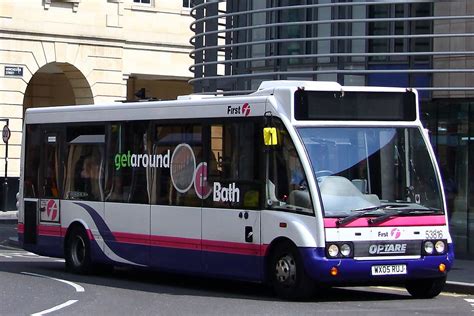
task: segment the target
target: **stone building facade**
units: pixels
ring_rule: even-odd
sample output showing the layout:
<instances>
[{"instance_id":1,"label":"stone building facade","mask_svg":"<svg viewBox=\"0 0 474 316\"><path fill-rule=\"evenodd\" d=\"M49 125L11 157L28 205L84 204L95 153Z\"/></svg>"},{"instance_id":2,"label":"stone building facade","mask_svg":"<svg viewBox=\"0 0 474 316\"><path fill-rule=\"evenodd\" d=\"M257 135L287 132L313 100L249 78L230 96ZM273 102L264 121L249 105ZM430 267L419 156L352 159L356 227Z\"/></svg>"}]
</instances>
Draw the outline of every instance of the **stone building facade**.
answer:
<instances>
[{"instance_id":1,"label":"stone building facade","mask_svg":"<svg viewBox=\"0 0 474 316\"><path fill-rule=\"evenodd\" d=\"M24 111L31 107L106 103L141 98L174 99L178 95L191 93L191 87L187 82L192 76L188 69L192 61L189 56L190 46L189 39L192 34L188 26L192 20L189 14L189 8L183 7L182 0L43 0L1 1L0 6L0 119L8 123L11 133L9 142L7 175L12 199L18 187L20 149ZM5 145L0 141L0 166L5 157ZM8 203L14 207L14 200Z\"/></svg>"}]
</instances>

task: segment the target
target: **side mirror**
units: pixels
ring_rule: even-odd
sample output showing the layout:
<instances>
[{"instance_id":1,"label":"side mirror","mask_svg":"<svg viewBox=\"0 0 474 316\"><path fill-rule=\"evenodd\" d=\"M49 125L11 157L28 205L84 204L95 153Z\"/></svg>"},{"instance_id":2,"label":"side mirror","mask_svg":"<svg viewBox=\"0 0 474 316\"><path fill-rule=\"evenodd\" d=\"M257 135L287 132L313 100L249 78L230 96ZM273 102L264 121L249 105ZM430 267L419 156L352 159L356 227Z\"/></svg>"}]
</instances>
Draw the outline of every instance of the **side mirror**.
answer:
<instances>
[{"instance_id":1,"label":"side mirror","mask_svg":"<svg viewBox=\"0 0 474 316\"><path fill-rule=\"evenodd\" d=\"M264 144L267 146L274 146L278 145L278 142L277 131L275 127L265 127L263 130Z\"/></svg>"}]
</instances>

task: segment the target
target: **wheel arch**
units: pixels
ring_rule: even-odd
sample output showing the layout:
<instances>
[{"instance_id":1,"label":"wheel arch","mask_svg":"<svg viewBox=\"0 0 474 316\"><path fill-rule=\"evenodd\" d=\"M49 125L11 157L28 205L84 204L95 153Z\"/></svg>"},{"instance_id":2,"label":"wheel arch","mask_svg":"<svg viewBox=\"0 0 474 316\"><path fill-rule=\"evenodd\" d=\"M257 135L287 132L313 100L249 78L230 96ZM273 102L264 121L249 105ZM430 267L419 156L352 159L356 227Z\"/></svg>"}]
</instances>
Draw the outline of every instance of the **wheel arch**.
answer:
<instances>
[{"instance_id":1,"label":"wheel arch","mask_svg":"<svg viewBox=\"0 0 474 316\"><path fill-rule=\"evenodd\" d=\"M89 238L90 241L92 238L93 237L89 227L88 226L83 220L77 219L70 223L67 229L66 233L64 237L64 249L66 249L67 241L70 235L71 231L72 231L77 228L79 229L83 229L86 233Z\"/></svg>"},{"instance_id":2,"label":"wheel arch","mask_svg":"<svg viewBox=\"0 0 474 316\"><path fill-rule=\"evenodd\" d=\"M274 251L282 244L286 243L290 243L293 247L297 248L296 243L289 238L284 236L280 236L276 238L272 240L272 241L268 246L265 251L263 268L264 282L268 282L269 280L269 270L272 256Z\"/></svg>"}]
</instances>

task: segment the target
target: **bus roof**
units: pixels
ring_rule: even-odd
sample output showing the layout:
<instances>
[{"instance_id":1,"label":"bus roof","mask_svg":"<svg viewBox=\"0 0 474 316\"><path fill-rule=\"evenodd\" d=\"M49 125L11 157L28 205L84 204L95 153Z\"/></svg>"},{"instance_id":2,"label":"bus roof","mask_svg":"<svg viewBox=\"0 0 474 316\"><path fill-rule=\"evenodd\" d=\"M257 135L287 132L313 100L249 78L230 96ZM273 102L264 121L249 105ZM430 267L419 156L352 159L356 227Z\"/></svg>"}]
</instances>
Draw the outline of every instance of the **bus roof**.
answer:
<instances>
[{"instance_id":1,"label":"bus roof","mask_svg":"<svg viewBox=\"0 0 474 316\"><path fill-rule=\"evenodd\" d=\"M264 115L266 101L273 96L278 100L279 114L288 116L293 121L291 105L296 90L315 91L340 91L391 92L401 92L412 91L401 88L340 86L337 82L300 81L280 80L282 81L263 81L257 91L249 95L221 96L197 95L181 96L177 100L163 101L129 102L115 102L107 104L62 106L35 108L27 109L25 116L25 124L106 121L176 119L225 117L242 115L259 116ZM250 111L243 113L241 109L246 105Z\"/></svg>"}]
</instances>

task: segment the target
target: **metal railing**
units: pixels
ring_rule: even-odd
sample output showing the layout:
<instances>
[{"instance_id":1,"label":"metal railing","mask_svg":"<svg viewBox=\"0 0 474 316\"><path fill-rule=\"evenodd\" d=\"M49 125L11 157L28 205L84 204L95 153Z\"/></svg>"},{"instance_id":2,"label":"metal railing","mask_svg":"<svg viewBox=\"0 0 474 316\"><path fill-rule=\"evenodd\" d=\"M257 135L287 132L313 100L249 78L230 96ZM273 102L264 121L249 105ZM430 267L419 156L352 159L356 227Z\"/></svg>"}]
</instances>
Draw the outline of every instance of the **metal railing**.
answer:
<instances>
[{"instance_id":1,"label":"metal railing","mask_svg":"<svg viewBox=\"0 0 474 316\"><path fill-rule=\"evenodd\" d=\"M425 74L432 77L458 73L472 74L474 70L467 67L440 67L440 59L445 61L451 58L474 59L474 51L453 48L437 49L439 43L460 39L474 45L474 29L456 33L438 32L437 28L452 22L461 23L474 21L474 15L469 14L455 15L434 15L435 7L440 1L425 0L389 1L372 1L308 4L251 9L234 0L195 0L190 13L196 20L190 25L195 34L189 41L195 46L190 55L196 62L189 68L195 77L189 81L194 85L196 93L212 93L218 91L253 91L250 87L255 80L295 78L315 79L319 75L332 74L338 76L348 75L395 74L406 74L410 76ZM319 9L332 10L332 16L321 19L314 18L295 21L283 21L278 19L278 14L295 10L306 12ZM404 11L403 16L369 17L370 7L403 5ZM402 51L395 51L392 44L386 44L387 51L371 51L368 44L374 41L405 41ZM437 86L432 82L431 86L415 87L421 90L432 91L472 91L471 86L466 82L465 86ZM412 10L410 6L423 3L430 6L432 14L423 16L411 16ZM345 51L338 48L355 40L365 41L364 51ZM281 46L294 43L312 46L304 52L291 53L285 52ZM286 28L299 28L313 31L304 32L293 38L289 36L282 36L280 32ZM340 28L351 29L355 25L365 30L364 34L340 34L334 31ZM386 34L370 34L370 28L380 24L388 25ZM417 23L429 24L429 31L417 35L413 30L413 26ZM351 10L357 7L365 9L365 17L352 18ZM405 65L405 69L373 69L375 65ZM319 52L314 47L323 42L329 43L330 51ZM314 30L324 25L331 29L331 33L322 36ZM256 56L252 49L265 47L265 56ZM394 25L404 24L404 34L395 33ZM424 50L415 49L413 42L424 40ZM341 17L334 10L345 10L345 16ZM260 37L253 36L255 32L260 32ZM364 61L353 61L356 57ZM254 18L260 18L256 24Z\"/></svg>"}]
</instances>

